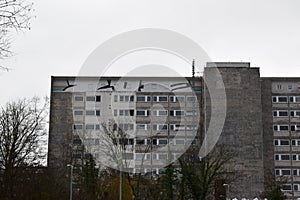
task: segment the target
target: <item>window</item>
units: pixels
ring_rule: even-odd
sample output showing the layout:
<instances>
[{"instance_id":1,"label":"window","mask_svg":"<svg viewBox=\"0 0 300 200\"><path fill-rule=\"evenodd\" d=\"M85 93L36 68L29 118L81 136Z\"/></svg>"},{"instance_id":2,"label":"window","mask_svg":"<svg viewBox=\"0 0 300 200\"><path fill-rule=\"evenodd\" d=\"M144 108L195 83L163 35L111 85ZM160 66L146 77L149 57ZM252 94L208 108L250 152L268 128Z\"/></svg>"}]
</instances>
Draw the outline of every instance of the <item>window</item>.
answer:
<instances>
[{"instance_id":1,"label":"window","mask_svg":"<svg viewBox=\"0 0 300 200\"><path fill-rule=\"evenodd\" d=\"M83 115L83 110L74 110L74 115L75 115L79 116L77 115Z\"/></svg>"},{"instance_id":2,"label":"window","mask_svg":"<svg viewBox=\"0 0 300 200\"><path fill-rule=\"evenodd\" d=\"M278 110L274 111L273 112L273 116L276 117L287 117L288 115L288 111Z\"/></svg>"},{"instance_id":3,"label":"window","mask_svg":"<svg viewBox=\"0 0 300 200\"><path fill-rule=\"evenodd\" d=\"M114 95L114 102L118 102L118 95Z\"/></svg>"},{"instance_id":4,"label":"window","mask_svg":"<svg viewBox=\"0 0 300 200\"><path fill-rule=\"evenodd\" d=\"M74 130L79 130L83 129L83 125L81 124L74 124L74 127L73 125Z\"/></svg>"},{"instance_id":5,"label":"window","mask_svg":"<svg viewBox=\"0 0 300 200\"><path fill-rule=\"evenodd\" d=\"M94 124L86 124L85 128L87 129L85 130L94 130Z\"/></svg>"},{"instance_id":6,"label":"window","mask_svg":"<svg viewBox=\"0 0 300 200\"><path fill-rule=\"evenodd\" d=\"M139 160L140 161L144 159L145 155L144 153L136 153L135 156L135 160Z\"/></svg>"},{"instance_id":7,"label":"window","mask_svg":"<svg viewBox=\"0 0 300 200\"><path fill-rule=\"evenodd\" d=\"M168 144L168 140L166 139L158 139L158 145L164 145Z\"/></svg>"},{"instance_id":8,"label":"window","mask_svg":"<svg viewBox=\"0 0 300 200\"><path fill-rule=\"evenodd\" d=\"M283 184L282 186L282 190L285 191L291 191L292 189L292 185L290 184Z\"/></svg>"},{"instance_id":9,"label":"window","mask_svg":"<svg viewBox=\"0 0 300 200\"><path fill-rule=\"evenodd\" d=\"M193 116L197 115L197 112L194 110L188 110L190 111L186 111L186 116Z\"/></svg>"},{"instance_id":10,"label":"window","mask_svg":"<svg viewBox=\"0 0 300 200\"><path fill-rule=\"evenodd\" d=\"M290 155L288 154L275 154L275 160L290 160Z\"/></svg>"},{"instance_id":11,"label":"window","mask_svg":"<svg viewBox=\"0 0 300 200\"><path fill-rule=\"evenodd\" d=\"M292 90L293 88L293 86L292 85L288 85L288 90Z\"/></svg>"},{"instance_id":12,"label":"window","mask_svg":"<svg viewBox=\"0 0 300 200\"><path fill-rule=\"evenodd\" d=\"M168 130L168 125L166 124L156 124L158 125L153 125L153 130Z\"/></svg>"},{"instance_id":13,"label":"window","mask_svg":"<svg viewBox=\"0 0 300 200\"><path fill-rule=\"evenodd\" d=\"M134 116L134 110L119 110L119 115L122 116Z\"/></svg>"},{"instance_id":14,"label":"window","mask_svg":"<svg viewBox=\"0 0 300 200\"><path fill-rule=\"evenodd\" d=\"M185 112L184 110L171 110L170 112L170 116L184 116Z\"/></svg>"},{"instance_id":15,"label":"window","mask_svg":"<svg viewBox=\"0 0 300 200\"><path fill-rule=\"evenodd\" d=\"M119 128L123 130L124 131L134 130L133 129L134 125L133 124L129 124L125 123L127 124L119 124Z\"/></svg>"},{"instance_id":16,"label":"window","mask_svg":"<svg viewBox=\"0 0 300 200\"><path fill-rule=\"evenodd\" d=\"M281 90L282 89L282 85L281 84L277 84L276 88L278 89L276 90Z\"/></svg>"},{"instance_id":17,"label":"window","mask_svg":"<svg viewBox=\"0 0 300 200\"><path fill-rule=\"evenodd\" d=\"M171 124L170 127L171 130L177 131L181 130L185 130L185 125L175 124Z\"/></svg>"},{"instance_id":18,"label":"window","mask_svg":"<svg viewBox=\"0 0 300 200\"><path fill-rule=\"evenodd\" d=\"M96 116L100 116L100 110L96 110Z\"/></svg>"},{"instance_id":19,"label":"window","mask_svg":"<svg viewBox=\"0 0 300 200\"><path fill-rule=\"evenodd\" d=\"M94 96L87 96L86 99L86 101L95 101L96 99L96 97Z\"/></svg>"},{"instance_id":20,"label":"window","mask_svg":"<svg viewBox=\"0 0 300 200\"><path fill-rule=\"evenodd\" d=\"M272 99L273 103L287 103L288 102L288 98L285 96L273 96Z\"/></svg>"},{"instance_id":21,"label":"window","mask_svg":"<svg viewBox=\"0 0 300 200\"><path fill-rule=\"evenodd\" d=\"M161 160L167 160L168 158L167 154L165 153L159 153L158 155L158 159Z\"/></svg>"},{"instance_id":22,"label":"window","mask_svg":"<svg viewBox=\"0 0 300 200\"><path fill-rule=\"evenodd\" d=\"M84 100L83 96L74 96L74 100L77 101L83 102Z\"/></svg>"},{"instance_id":23,"label":"window","mask_svg":"<svg viewBox=\"0 0 300 200\"><path fill-rule=\"evenodd\" d=\"M274 140L274 145L277 146L289 146L290 144L290 140L279 139L275 139L277 140Z\"/></svg>"},{"instance_id":24,"label":"window","mask_svg":"<svg viewBox=\"0 0 300 200\"><path fill-rule=\"evenodd\" d=\"M168 102L168 97L166 96L153 96L153 101L156 102Z\"/></svg>"},{"instance_id":25,"label":"window","mask_svg":"<svg viewBox=\"0 0 300 200\"><path fill-rule=\"evenodd\" d=\"M196 98L193 96L187 96L186 99L187 102L195 102Z\"/></svg>"},{"instance_id":26,"label":"window","mask_svg":"<svg viewBox=\"0 0 300 200\"><path fill-rule=\"evenodd\" d=\"M185 101L185 97L183 96L170 96L170 102L184 102Z\"/></svg>"},{"instance_id":27,"label":"window","mask_svg":"<svg viewBox=\"0 0 300 200\"><path fill-rule=\"evenodd\" d=\"M300 169L293 169L293 175L296 176L300 176Z\"/></svg>"},{"instance_id":28,"label":"window","mask_svg":"<svg viewBox=\"0 0 300 200\"><path fill-rule=\"evenodd\" d=\"M101 102L101 96L96 96L96 102Z\"/></svg>"},{"instance_id":29,"label":"window","mask_svg":"<svg viewBox=\"0 0 300 200\"><path fill-rule=\"evenodd\" d=\"M166 110L153 110L152 113L153 116L168 116L168 111Z\"/></svg>"},{"instance_id":30,"label":"window","mask_svg":"<svg viewBox=\"0 0 300 200\"><path fill-rule=\"evenodd\" d=\"M123 153L122 156L123 159L128 160L133 160L134 154L132 153Z\"/></svg>"},{"instance_id":31,"label":"window","mask_svg":"<svg viewBox=\"0 0 300 200\"><path fill-rule=\"evenodd\" d=\"M275 169L275 175L278 176L290 176L291 174L291 169Z\"/></svg>"},{"instance_id":32,"label":"window","mask_svg":"<svg viewBox=\"0 0 300 200\"><path fill-rule=\"evenodd\" d=\"M293 139L292 142L292 146L300 146L300 140Z\"/></svg>"},{"instance_id":33,"label":"window","mask_svg":"<svg viewBox=\"0 0 300 200\"><path fill-rule=\"evenodd\" d=\"M291 96L290 98L290 102L293 103L300 103L300 96Z\"/></svg>"},{"instance_id":34,"label":"window","mask_svg":"<svg viewBox=\"0 0 300 200\"><path fill-rule=\"evenodd\" d=\"M300 117L300 110L295 110L290 112L292 118L293 117Z\"/></svg>"},{"instance_id":35,"label":"window","mask_svg":"<svg viewBox=\"0 0 300 200\"><path fill-rule=\"evenodd\" d=\"M136 112L136 116L149 116L150 115L150 111L148 110L137 110Z\"/></svg>"},{"instance_id":36,"label":"window","mask_svg":"<svg viewBox=\"0 0 300 200\"><path fill-rule=\"evenodd\" d=\"M145 139L136 139L136 144L139 145L144 145L145 143Z\"/></svg>"},{"instance_id":37,"label":"window","mask_svg":"<svg viewBox=\"0 0 300 200\"><path fill-rule=\"evenodd\" d=\"M120 102L133 102L134 100L134 96L132 95L121 95L119 96L120 98Z\"/></svg>"},{"instance_id":38,"label":"window","mask_svg":"<svg viewBox=\"0 0 300 200\"><path fill-rule=\"evenodd\" d=\"M137 96L137 102L151 102L151 97L149 96Z\"/></svg>"},{"instance_id":39,"label":"window","mask_svg":"<svg viewBox=\"0 0 300 200\"><path fill-rule=\"evenodd\" d=\"M287 175L291 175L291 170L284 170L283 168L282 173L282 175L287 176Z\"/></svg>"},{"instance_id":40,"label":"window","mask_svg":"<svg viewBox=\"0 0 300 200\"><path fill-rule=\"evenodd\" d=\"M300 131L300 125L291 125L291 131Z\"/></svg>"},{"instance_id":41,"label":"window","mask_svg":"<svg viewBox=\"0 0 300 200\"><path fill-rule=\"evenodd\" d=\"M134 139L128 138L122 138L124 139L119 139L119 144L126 145L133 145L134 143Z\"/></svg>"},{"instance_id":42,"label":"window","mask_svg":"<svg viewBox=\"0 0 300 200\"><path fill-rule=\"evenodd\" d=\"M136 124L136 130L148 130L148 125L146 124Z\"/></svg>"},{"instance_id":43,"label":"window","mask_svg":"<svg viewBox=\"0 0 300 200\"><path fill-rule=\"evenodd\" d=\"M86 110L86 115L92 116L95 115L95 110Z\"/></svg>"},{"instance_id":44,"label":"window","mask_svg":"<svg viewBox=\"0 0 300 200\"><path fill-rule=\"evenodd\" d=\"M289 130L289 126L287 125L273 125L273 130L276 131L288 131Z\"/></svg>"}]
</instances>

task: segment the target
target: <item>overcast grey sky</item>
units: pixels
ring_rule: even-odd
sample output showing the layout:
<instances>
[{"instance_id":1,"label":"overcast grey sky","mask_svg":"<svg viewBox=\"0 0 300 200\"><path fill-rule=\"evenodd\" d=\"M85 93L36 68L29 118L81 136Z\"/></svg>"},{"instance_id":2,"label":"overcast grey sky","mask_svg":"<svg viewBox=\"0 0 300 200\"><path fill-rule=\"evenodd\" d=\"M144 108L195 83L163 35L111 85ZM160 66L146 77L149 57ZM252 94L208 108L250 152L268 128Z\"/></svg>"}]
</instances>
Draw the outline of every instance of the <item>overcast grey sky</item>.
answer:
<instances>
[{"instance_id":1,"label":"overcast grey sky","mask_svg":"<svg viewBox=\"0 0 300 200\"><path fill-rule=\"evenodd\" d=\"M172 30L187 36L199 44L207 53L212 61L250 61L252 66L260 67L261 76L300 76L300 11L300 0L294 0L168 0L76 0L53 0L49 1L41 0L34 0L36 18L32 22L32 29L24 33L19 33L13 37L13 50L17 55L2 62L6 66L14 69L9 72L0 72L0 82L2 94L0 98L0 106L9 100L21 97L44 96L50 94L50 75L77 75L78 71L90 53L103 42L120 33L140 28L158 28ZM118 68L122 67L122 61L111 72L118 76ZM132 58L127 63L133 60L138 64L131 54Z\"/></svg>"}]
</instances>

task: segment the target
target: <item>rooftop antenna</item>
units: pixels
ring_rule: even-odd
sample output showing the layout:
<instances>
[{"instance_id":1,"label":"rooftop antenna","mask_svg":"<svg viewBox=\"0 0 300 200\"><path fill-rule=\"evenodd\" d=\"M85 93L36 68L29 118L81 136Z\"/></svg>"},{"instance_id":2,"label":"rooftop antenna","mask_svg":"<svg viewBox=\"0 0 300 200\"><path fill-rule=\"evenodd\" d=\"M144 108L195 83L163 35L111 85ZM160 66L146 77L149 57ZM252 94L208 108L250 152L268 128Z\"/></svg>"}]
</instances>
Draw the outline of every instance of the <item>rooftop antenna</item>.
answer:
<instances>
[{"instance_id":1,"label":"rooftop antenna","mask_svg":"<svg viewBox=\"0 0 300 200\"><path fill-rule=\"evenodd\" d=\"M192 67L192 76L194 79L195 75L195 60L193 58Z\"/></svg>"}]
</instances>

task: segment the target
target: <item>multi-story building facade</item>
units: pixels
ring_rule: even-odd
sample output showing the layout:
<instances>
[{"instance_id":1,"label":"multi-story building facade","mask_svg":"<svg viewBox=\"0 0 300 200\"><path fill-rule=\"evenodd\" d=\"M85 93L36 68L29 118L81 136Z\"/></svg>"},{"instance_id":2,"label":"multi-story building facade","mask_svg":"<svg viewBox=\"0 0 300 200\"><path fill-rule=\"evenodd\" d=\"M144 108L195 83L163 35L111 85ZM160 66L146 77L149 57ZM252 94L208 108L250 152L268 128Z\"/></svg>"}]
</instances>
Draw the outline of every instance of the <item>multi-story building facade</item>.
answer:
<instances>
[{"instance_id":1,"label":"multi-story building facade","mask_svg":"<svg viewBox=\"0 0 300 200\"><path fill-rule=\"evenodd\" d=\"M159 174L167 164L180 156L191 145L199 147L204 144L211 133L209 127L219 126L220 121L214 121L212 110L220 116L226 114L218 140L216 145L225 145L234 157L234 161L229 164L239 175L237 179L230 183L230 196L240 198L244 197L251 198L258 197L275 177L277 181L282 181L282 191L291 199L300 198L300 136L298 130L300 130L300 78L260 78L259 68L252 68L249 63L208 63L202 77L52 77L48 167L58 176L66 175L66 166L71 163L79 169L85 153L90 153L99 164L118 168L122 159L123 169L130 172L141 173L151 172ZM110 148L116 144L125 145L127 149ZM114 140L106 136L113 132ZM217 69L218 74L211 73ZM220 94L225 90L225 96Z\"/></svg>"},{"instance_id":2,"label":"multi-story building facade","mask_svg":"<svg viewBox=\"0 0 300 200\"><path fill-rule=\"evenodd\" d=\"M262 78L262 94L264 101L263 108L264 116L263 120L264 124L265 141L266 145L275 147L272 149L268 149L271 151L265 153L274 160L273 165L273 175L275 175L277 181L282 182L282 189L286 195L291 199L296 199L300 198L300 173L299 175L300 166L299 153L300 149L298 143L300 136L299 132L300 124L299 118L300 102L300 78Z\"/></svg>"}]
</instances>

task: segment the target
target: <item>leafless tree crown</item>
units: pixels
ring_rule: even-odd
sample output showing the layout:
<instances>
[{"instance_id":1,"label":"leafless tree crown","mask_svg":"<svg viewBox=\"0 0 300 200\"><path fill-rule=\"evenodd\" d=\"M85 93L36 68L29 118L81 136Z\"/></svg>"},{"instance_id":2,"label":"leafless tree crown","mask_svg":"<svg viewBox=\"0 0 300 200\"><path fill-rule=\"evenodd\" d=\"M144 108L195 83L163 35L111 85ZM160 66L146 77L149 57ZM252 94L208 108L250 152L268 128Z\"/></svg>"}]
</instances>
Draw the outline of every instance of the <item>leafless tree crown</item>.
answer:
<instances>
[{"instance_id":1,"label":"leafless tree crown","mask_svg":"<svg viewBox=\"0 0 300 200\"><path fill-rule=\"evenodd\" d=\"M33 3L29 3L24 0L0 0L0 59L3 59L8 57L12 55L12 53L10 49L11 45L11 40L9 34L9 30L14 30L18 31L26 29L30 29L30 20L32 17L31 12L32 14L32 11ZM0 66L0 70L8 70L8 68L1 65Z\"/></svg>"}]
</instances>

